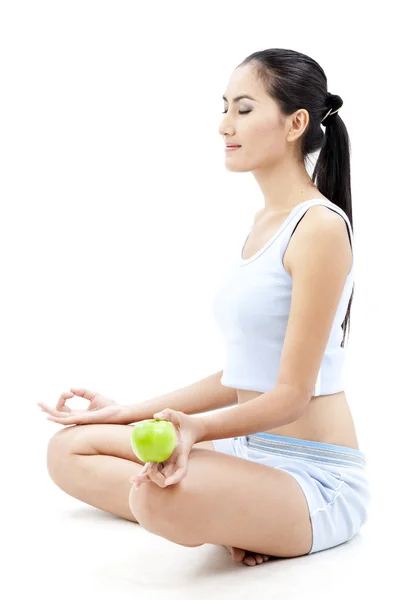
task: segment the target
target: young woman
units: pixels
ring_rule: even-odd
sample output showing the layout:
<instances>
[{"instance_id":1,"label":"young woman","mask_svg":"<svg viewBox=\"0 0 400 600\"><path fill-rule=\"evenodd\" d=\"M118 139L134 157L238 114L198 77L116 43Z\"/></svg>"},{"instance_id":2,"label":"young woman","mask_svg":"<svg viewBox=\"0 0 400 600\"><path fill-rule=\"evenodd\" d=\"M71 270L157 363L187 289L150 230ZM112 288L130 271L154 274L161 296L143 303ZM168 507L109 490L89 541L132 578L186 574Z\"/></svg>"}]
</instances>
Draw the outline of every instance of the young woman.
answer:
<instances>
[{"instance_id":1,"label":"young woman","mask_svg":"<svg viewBox=\"0 0 400 600\"><path fill-rule=\"evenodd\" d=\"M309 56L290 50L273 48L251 54L233 71L224 94L224 114L219 131L226 146L225 167L232 172L252 172L264 197L264 207L255 215L252 228L233 267L215 294L213 310L226 342L226 361L224 369L186 387L132 406L123 406L86 389L71 389L71 393L62 394L55 409L39 403L55 423L79 426L62 429L51 438L48 449L48 471L54 482L69 494L89 504L140 524L152 532L184 546L199 546L207 542L227 547L235 561L253 566L271 557L295 557L323 550L350 540L366 521L370 497L365 455L360 449L344 388L343 369L345 358L344 341L349 320L354 281L354 260L349 141L346 128L339 114L342 98L328 93L325 71ZM173 422L178 436L178 445L166 463L143 463L133 453L130 442L133 423L155 417ZM65 403L75 394L90 401L88 411L70 410ZM321 150L311 179L305 167L309 154Z\"/></svg>"}]
</instances>

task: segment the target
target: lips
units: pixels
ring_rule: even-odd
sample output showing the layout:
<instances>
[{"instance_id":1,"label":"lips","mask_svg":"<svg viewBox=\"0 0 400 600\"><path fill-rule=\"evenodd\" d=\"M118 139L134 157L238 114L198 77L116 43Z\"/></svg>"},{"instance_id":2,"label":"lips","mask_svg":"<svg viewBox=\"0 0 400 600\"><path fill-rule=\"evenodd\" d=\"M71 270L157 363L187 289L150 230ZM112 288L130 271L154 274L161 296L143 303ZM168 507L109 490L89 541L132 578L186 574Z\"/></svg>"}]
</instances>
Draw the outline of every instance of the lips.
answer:
<instances>
[{"instance_id":1,"label":"lips","mask_svg":"<svg viewBox=\"0 0 400 600\"><path fill-rule=\"evenodd\" d=\"M226 145L227 148L234 148L241 147L240 145Z\"/></svg>"}]
</instances>

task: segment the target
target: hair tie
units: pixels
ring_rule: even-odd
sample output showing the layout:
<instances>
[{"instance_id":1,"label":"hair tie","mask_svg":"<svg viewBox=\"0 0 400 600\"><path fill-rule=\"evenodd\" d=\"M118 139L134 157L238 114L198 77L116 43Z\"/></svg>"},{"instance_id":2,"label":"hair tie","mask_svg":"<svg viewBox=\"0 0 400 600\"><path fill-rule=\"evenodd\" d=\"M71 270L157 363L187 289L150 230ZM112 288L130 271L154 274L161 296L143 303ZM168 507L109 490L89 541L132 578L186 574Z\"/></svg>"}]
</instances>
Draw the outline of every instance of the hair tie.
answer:
<instances>
[{"instance_id":1,"label":"hair tie","mask_svg":"<svg viewBox=\"0 0 400 600\"><path fill-rule=\"evenodd\" d=\"M330 105L330 109L329 110L321 120L321 124L329 117L333 116L333 115L338 113L339 110L343 104L343 101L341 97L337 95L335 95L328 93L327 96L327 101L328 99Z\"/></svg>"}]
</instances>

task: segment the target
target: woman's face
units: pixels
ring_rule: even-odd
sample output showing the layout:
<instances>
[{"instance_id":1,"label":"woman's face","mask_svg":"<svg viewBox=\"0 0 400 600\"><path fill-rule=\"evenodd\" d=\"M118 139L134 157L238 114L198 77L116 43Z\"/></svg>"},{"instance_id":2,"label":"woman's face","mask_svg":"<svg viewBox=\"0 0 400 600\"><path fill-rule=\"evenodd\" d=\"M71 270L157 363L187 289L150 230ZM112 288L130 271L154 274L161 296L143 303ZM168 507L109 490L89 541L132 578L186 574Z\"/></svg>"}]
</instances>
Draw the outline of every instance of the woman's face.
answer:
<instances>
[{"instance_id":1,"label":"woman's face","mask_svg":"<svg viewBox=\"0 0 400 600\"><path fill-rule=\"evenodd\" d=\"M218 132L223 136L224 144L236 144L241 145L240 149L225 152L225 165L228 170L236 172L247 172L270 167L283 159L288 150L287 134L291 125L290 120L282 118L277 104L267 93L261 80L257 79L253 65L248 64L237 68L230 78L224 95L227 100L223 100L225 113ZM243 95L250 96L253 100L245 98L234 103L234 98ZM247 114L241 114L244 110Z\"/></svg>"}]
</instances>

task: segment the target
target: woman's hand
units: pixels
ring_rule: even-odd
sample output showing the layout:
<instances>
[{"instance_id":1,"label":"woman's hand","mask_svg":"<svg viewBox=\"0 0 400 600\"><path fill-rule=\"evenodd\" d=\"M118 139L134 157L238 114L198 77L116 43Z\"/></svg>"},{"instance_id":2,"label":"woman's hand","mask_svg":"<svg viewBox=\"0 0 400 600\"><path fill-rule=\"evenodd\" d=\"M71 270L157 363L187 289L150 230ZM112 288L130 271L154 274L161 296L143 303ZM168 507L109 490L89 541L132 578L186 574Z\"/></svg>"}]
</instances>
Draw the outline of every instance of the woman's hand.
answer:
<instances>
[{"instance_id":1,"label":"woman's hand","mask_svg":"<svg viewBox=\"0 0 400 600\"><path fill-rule=\"evenodd\" d=\"M71 392L66 392L61 394L55 408L50 407L41 402L36 403L42 410L50 415L47 419L62 425L99 423L110 424L127 424L126 407L118 404L114 401L99 394L83 388L70 388ZM66 405L66 401L75 395L81 397L89 401L89 405L86 410L71 409Z\"/></svg>"},{"instance_id":2,"label":"woman's hand","mask_svg":"<svg viewBox=\"0 0 400 600\"><path fill-rule=\"evenodd\" d=\"M193 446L197 441L200 431L200 423L197 419L180 411L176 411L171 409L164 409L162 412L153 414L155 419L162 419L170 422L174 425L177 438L176 446L171 456L165 461L161 463L150 462L146 462L141 472L130 480L136 489L145 483L152 481L161 487L166 487L180 482L186 475L188 468L189 455Z\"/></svg>"}]
</instances>

